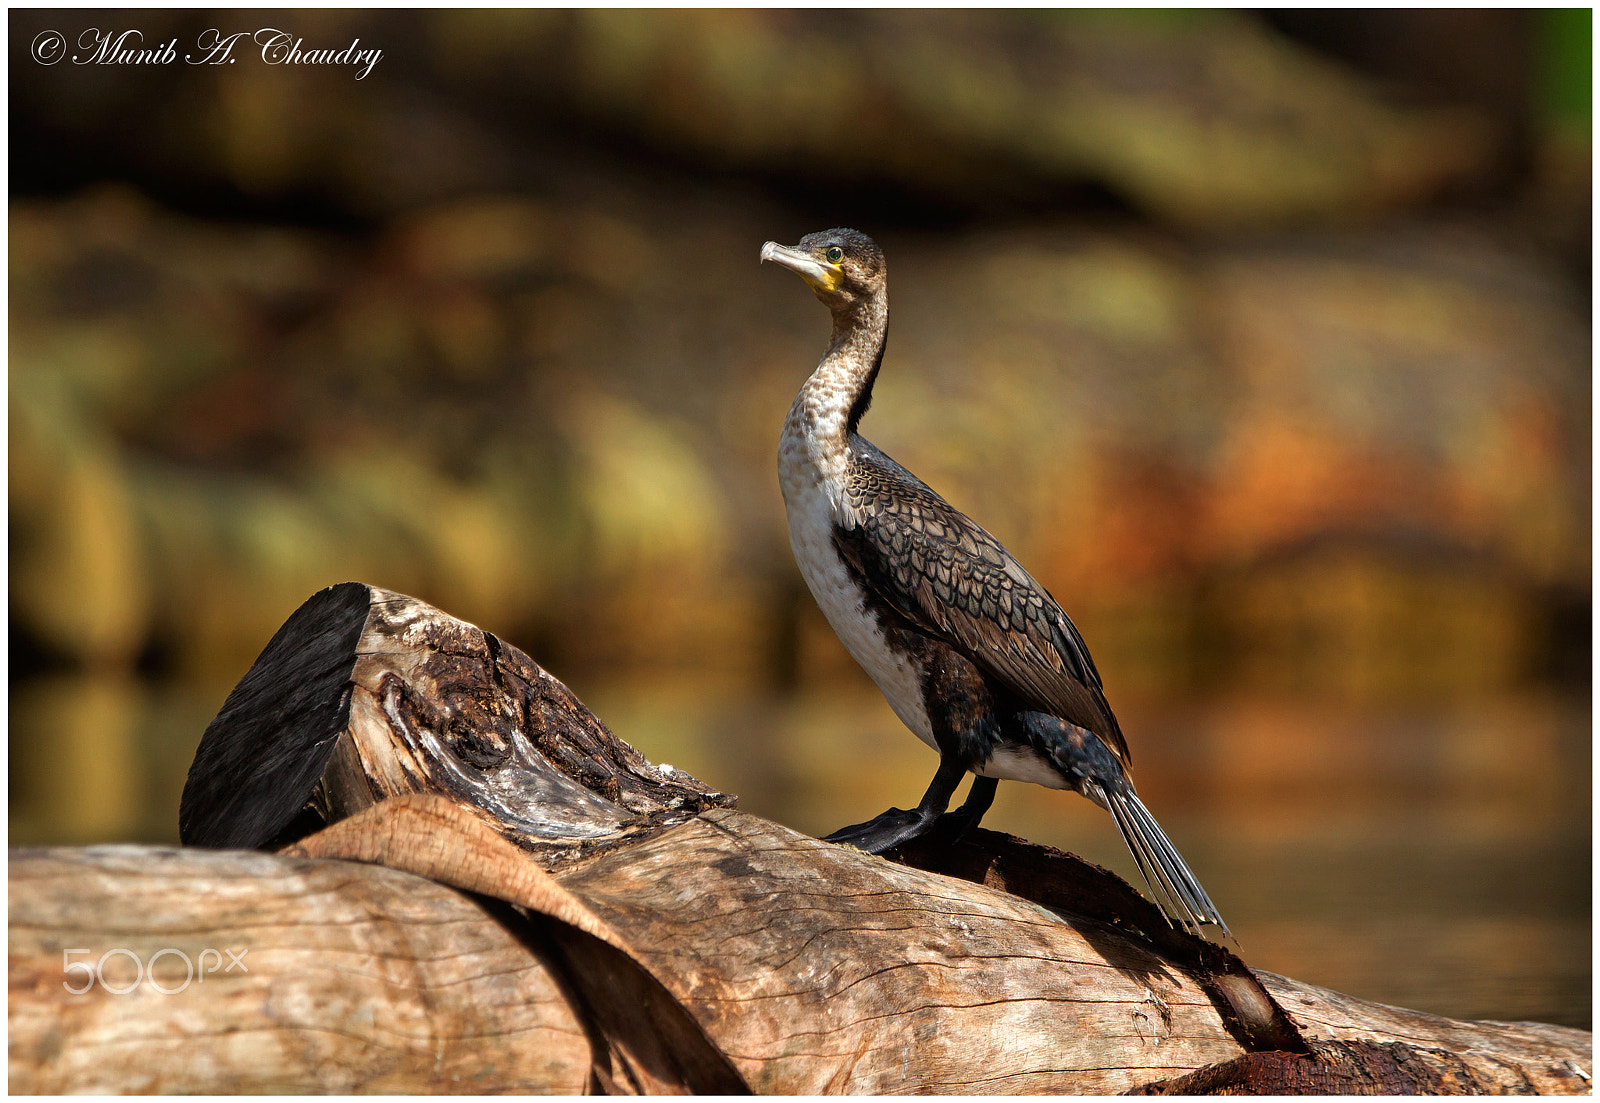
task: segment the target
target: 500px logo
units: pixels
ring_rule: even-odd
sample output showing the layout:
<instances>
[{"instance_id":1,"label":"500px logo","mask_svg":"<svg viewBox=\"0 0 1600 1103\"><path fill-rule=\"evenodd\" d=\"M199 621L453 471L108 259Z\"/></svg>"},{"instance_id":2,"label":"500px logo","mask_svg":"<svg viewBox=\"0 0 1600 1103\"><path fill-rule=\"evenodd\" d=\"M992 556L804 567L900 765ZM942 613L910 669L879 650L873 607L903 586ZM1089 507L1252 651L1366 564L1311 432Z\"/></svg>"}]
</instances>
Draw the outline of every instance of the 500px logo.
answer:
<instances>
[{"instance_id":1,"label":"500px logo","mask_svg":"<svg viewBox=\"0 0 1600 1103\"><path fill-rule=\"evenodd\" d=\"M92 955L94 951L87 949L63 949L63 972L69 979L63 981L63 987L72 995L84 995L97 984L113 995L128 995L146 981L158 994L169 995L181 993L193 982L203 982L208 974L250 971L243 961L249 949L233 950L202 949L198 956L198 965L183 951L172 947L156 950L146 961L133 951L125 948L114 948L103 952L97 961L73 960L73 955ZM156 963L166 958L182 961L184 971L183 980L175 986L167 986L156 979ZM132 980L120 975L107 980L106 964L124 959L132 966ZM126 971L119 967L114 973L121 974ZM75 987L74 980L81 982ZM224 953L228 960L223 962Z\"/></svg>"},{"instance_id":2,"label":"500px logo","mask_svg":"<svg viewBox=\"0 0 1600 1103\"><path fill-rule=\"evenodd\" d=\"M356 69L355 80L362 80L384 56L380 48L360 48L358 37L342 48L309 48L301 37L272 27L226 34L214 27L199 34L195 52L180 55L188 65L219 65L236 63L235 51L249 52L251 42L258 47L262 62L269 65L349 66ZM179 60L177 37L146 48L143 33L133 28L119 32L88 28L77 37L77 53L69 53L67 36L52 28L39 32L31 42L30 55L40 65L53 66L65 59L76 65L166 66Z\"/></svg>"}]
</instances>

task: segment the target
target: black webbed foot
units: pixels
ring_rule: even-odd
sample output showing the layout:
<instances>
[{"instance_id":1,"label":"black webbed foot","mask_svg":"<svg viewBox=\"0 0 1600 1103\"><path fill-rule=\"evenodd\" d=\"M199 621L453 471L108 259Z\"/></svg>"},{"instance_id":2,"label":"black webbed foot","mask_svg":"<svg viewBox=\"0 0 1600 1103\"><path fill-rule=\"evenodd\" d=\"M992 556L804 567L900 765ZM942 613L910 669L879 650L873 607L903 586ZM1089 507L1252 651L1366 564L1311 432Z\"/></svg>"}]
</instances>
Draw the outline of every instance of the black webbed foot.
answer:
<instances>
[{"instance_id":1,"label":"black webbed foot","mask_svg":"<svg viewBox=\"0 0 1600 1103\"><path fill-rule=\"evenodd\" d=\"M892 808L869 821L843 828L825 837L824 841L852 846L877 855L934 831L940 839L953 843L958 842L976 826L992 803L997 783L993 778L977 777L965 803L954 812L945 813L949 800L966 770L955 760L946 756L918 807L912 810Z\"/></svg>"},{"instance_id":2,"label":"black webbed foot","mask_svg":"<svg viewBox=\"0 0 1600 1103\"><path fill-rule=\"evenodd\" d=\"M845 827L825 837L823 841L852 846L873 854L879 854L918 837L930 830L943 818L936 812L929 813L919 809L910 810L891 808L869 821Z\"/></svg>"}]
</instances>

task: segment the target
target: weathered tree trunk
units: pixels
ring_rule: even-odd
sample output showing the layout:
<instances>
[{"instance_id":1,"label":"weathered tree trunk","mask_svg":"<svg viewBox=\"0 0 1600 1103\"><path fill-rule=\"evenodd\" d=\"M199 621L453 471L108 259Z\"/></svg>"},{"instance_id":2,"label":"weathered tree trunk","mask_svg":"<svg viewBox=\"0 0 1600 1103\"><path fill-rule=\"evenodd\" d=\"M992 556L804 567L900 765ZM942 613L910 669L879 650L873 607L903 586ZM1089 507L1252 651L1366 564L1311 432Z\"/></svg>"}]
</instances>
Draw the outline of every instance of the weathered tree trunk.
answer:
<instances>
[{"instance_id":1,"label":"weathered tree trunk","mask_svg":"<svg viewBox=\"0 0 1600 1103\"><path fill-rule=\"evenodd\" d=\"M904 848L896 863L825 843L731 809L733 801L681 773L654 768L605 729L556 681L516 649L412 599L350 583L315 595L276 635L205 734L184 794L181 832L190 844L280 848L277 854L142 847L12 851L10 904L10 1085L13 1091L435 1091L888 1093L1588 1091L1590 1035L1540 1024L1465 1023L1374 1005L1249 969L1227 950L1175 930L1125 882L1068 855L986 831L958 847Z\"/></svg>"}]
</instances>

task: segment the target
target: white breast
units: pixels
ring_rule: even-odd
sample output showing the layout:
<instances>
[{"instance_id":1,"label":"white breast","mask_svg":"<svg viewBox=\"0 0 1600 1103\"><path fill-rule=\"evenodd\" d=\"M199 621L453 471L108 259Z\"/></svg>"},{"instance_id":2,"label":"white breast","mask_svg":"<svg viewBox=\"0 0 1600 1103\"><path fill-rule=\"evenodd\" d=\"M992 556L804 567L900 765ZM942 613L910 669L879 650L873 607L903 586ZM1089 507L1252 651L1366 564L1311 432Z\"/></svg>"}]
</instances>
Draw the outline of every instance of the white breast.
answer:
<instances>
[{"instance_id":1,"label":"white breast","mask_svg":"<svg viewBox=\"0 0 1600 1103\"><path fill-rule=\"evenodd\" d=\"M791 543L800 571L824 615L847 650L873 680L903 723L929 746L937 748L922 697L920 672L909 658L891 649L871 612L864 607L863 595L850 577L832 542L845 456L817 455L817 439L802 432L797 412L792 410L781 441L779 459L780 482L785 501Z\"/></svg>"}]
</instances>

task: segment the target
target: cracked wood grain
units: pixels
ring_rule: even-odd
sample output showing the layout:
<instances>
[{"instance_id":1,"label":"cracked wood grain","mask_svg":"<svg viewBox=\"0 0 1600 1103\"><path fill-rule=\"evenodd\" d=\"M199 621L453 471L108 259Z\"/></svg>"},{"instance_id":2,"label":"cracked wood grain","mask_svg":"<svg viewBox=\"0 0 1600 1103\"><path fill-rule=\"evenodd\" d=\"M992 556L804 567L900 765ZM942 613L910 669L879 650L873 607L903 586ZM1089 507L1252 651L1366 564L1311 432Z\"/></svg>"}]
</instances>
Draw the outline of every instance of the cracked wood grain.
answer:
<instances>
[{"instance_id":1,"label":"cracked wood grain","mask_svg":"<svg viewBox=\"0 0 1600 1103\"><path fill-rule=\"evenodd\" d=\"M656 832L701 810L735 803L689 775L657 768L611 732L560 682L525 654L489 633L412 597L359 583L343 583L312 595L275 635L206 729L186 783L180 811L180 836L188 846L281 847L389 797L421 792L441 794L478 810L483 819L520 846L556 863Z\"/></svg>"},{"instance_id":2,"label":"cracked wood grain","mask_svg":"<svg viewBox=\"0 0 1600 1103\"><path fill-rule=\"evenodd\" d=\"M561 950L563 976L592 1039L594 1083L608 1094L748 1094L749 1089L718 1048L661 983L640 965L640 956L627 940L470 809L435 794L413 794L389 799L301 841L284 852L296 856L353 860L399 869L466 892L486 894L525 913L532 929Z\"/></svg>"},{"instance_id":3,"label":"cracked wood grain","mask_svg":"<svg viewBox=\"0 0 1600 1103\"><path fill-rule=\"evenodd\" d=\"M1200 985L1113 930L1099 933L1099 947L1054 913L1011 895L819 842L768 822L730 811L712 811L659 837L561 872L559 878L612 925L631 930L652 926L661 936L635 942L642 960L679 994L759 1093L805 1094L957 1090L1013 1094L1116 1091L1241 1054Z\"/></svg>"},{"instance_id":4,"label":"cracked wood grain","mask_svg":"<svg viewBox=\"0 0 1600 1103\"><path fill-rule=\"evenodd\" d=\"M161 1093L582 1092L590 1079L590 1045L544 949L520 939L472 899L393 869L261 854L121 846L11 851L8 968L9 1088L17 1093ZM146 981L119 996L98 983L80 996L62 986L83 987L79 972L64 973L62 950L89 949L72 960L96 962L108 949L125 949L146 963L156 956L157 987ZM189 971L173 949L197 964L206 949L242 951L241 967L184 983ZM121 954L106 965L113 988L128 987L133 965Z\"/></svg>"}]
</instances>

